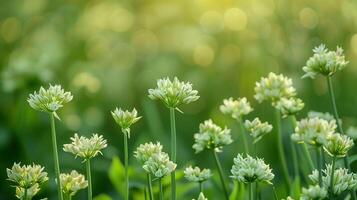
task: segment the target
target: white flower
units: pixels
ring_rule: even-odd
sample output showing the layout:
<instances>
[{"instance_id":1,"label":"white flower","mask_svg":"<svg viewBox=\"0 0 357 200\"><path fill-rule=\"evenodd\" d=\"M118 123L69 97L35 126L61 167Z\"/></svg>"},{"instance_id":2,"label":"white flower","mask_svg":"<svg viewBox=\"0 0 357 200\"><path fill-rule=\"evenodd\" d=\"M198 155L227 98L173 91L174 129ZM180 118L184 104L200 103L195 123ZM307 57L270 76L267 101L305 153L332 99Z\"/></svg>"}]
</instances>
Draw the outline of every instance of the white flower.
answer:
<instances>
[{"instance_id":1,"label":"white flower","mask_svg":"<svg viewBox=\"0 0 357 200\"><path fill-rule=\"evenodd\" d=\"M189 181L196 182L201 182L205 181L211 177L212 175L211 170L209 169L202 169L202 170L198 167L196 167L192 168L192 166L188 166L184 171L185 178Z\"/></svg>"},{"instance_id":2,"label":"white flower","mask_svg":"<svg viewBox=\"0 0 357 200\"><path fill-rule=\"evenodd\" d=\"M9 181L13 182L18 186L22 188L29 188L33 186L38 183L38 184L42 184L44 182L48 180L47 173L43 171L45 167L40 167L42 166L33 164L31 165L26 165L20 166L20 163L14 163L14 164L11 169L6 169L8 178Z\"/></svg>"},{"instance_id":3,"label":"white flower","mask_svg":"<svg viewBox=\"0 0 357 200\"><path fill-rule=\"evenodd\" d=\"M78 173L77 171L73 170L72 170L70 174L63 174L65 173L60 174L60 178L61 188L63 193L68 196L74 196L77 192L78 190L86 188L88 186L88 182L85 179L84 175Z\"/></svg>"},{"instance_id":4,"label":"white flower","mask_svg":"<svg viewBox=\"0 0 357 200\"><path fill-rule=\"evenodd\" d=\"M27 199L31 199L40 191L40 187L38 183L37 183L33 185L27 189L26 188L27 192ZM23 200L25 195L25 188L20 187L16 187L16 197L19 199Z\"/></svg>"},{"instance_id":5,"label":"white flower","mask_svg":"<svg viewBox=\"0 0 357 200\"><path fill-rule=\"evenodd\" d=\"M298 112L303 109L304 105L303 101L301 99L294 97L287 98L283 97L284 98L281 98L276 102L275 107L277 109L282 113L283 117L286 117L290 115L294 115Z\"/></svg>"},{"instance_id":6,"label":"white flower","mask_svg":"<svg viewBox=\"0 0 357 200\"><path fill-rule=\"evenodd\" d=\"M357 127L349 127L346 132L346 134L354 140L356 140L357 138Z\"/></svg>"},{"instance_id":7,"label":"white flower","mask_svg":"<svg viewBox=\"0 0 357 200\"><path fill-rule=\"evenodd\" d=\"M318 185L312 186L314 185L311 185L307 188L302 188L302 192L300 200L323 200L327 198L327 192L325 188L322 188Z\"/></svg>"},{"instance_id":8,"label":"white flower","mask_svg":"<svg viewBox=\"0 0 357 200\"><path fill-rule=\"evenodd\" d=\"M270 124L266 122L262 123L259 119L260 118L256 118L252 121L246 120L244 124L244 126L248 132L254 139L254 143L258 142L263 136L271 131L273 127Z\"/></svg>"},{"instance_id":9,"label":"white flower","mask_svg":"<svg viewBox=\"0 0 357 200\"><path fill-rule=\"evenodd\" d=\"M315 117L329 121L335 120L334 116L331 114L327 112L323 113L324 112L310 111L308 113L308 118L317 118Z\"/></svg>"},{"instance_id":10,"label":"white flower","mask_svg":"<svg viewBox=\"0 0 357 200\"><path fill-rule=\"evenodd\" d=\"M316 75L320 74L326 76L331 76L338 71L343 70L341 69L345 68L348 63L349 62L345 60L345 56L343 54L343 49L339 47L337 47L336 51L330 51L326 48L324 44L322 44L318 47L315 47L313 50L314 55L308 59L306 65L302 68L305 73L303 77L304 78L306 77L315 78Z\"/></svg>"},{"instance_id":11,"label":"white flower","mask_svg":"<svg viewBox=\"0 0 357 200\"><path fill-rule=\"evenodd\" d=\"M245 97L243 98L238 98L237 100L233 100L232 96L231 98L223 100L223 105L220 106L220 111L224 114L232 115L230 116L235 119L240 120L243 115L246 115L253 111L252 106L251 108L250 104Z\"/></svg>"},{"instance_id":12,"label":"white flower","mask_svg":"<svg viewBox=\"0 0 357 200\"><path fill-rule=\"evenodd\" d=\"M199 125L199 132L195 134L194 135L195 143L193 146L193 148L197 154L205 149L213 149L217 152L220 152L223 147L224 146L229 144L233 142L232 138L231 137L230 130L225 127L224 130L220 127L213 123L211 119L205 121Z\"/></svg>"},{"instance_id":13,"label":"white flower","mask_svg":"<svg viewBox=\"0 0 357 200\"><path fill-rule=\"evenodd\" d=\"M285 199L281 199L284 200L295 200L291 197L289 196Z\"/></svg>"},{"instance_id":14,"label":"white flower","mask_svg":"<svg viewBox=\"0 0 357 200\"><path fill-rule=\"evenodd\" d=\"M94 157L99 153L101 154L101 150L107 147L107 142L103 137L101 134L100 136L97 134L93 134L91 138L87 138L82 136L80 138L76 132L75 136L70 138L72 142L72 143L68 144L64 144L63 150L66 152L69 152L77 156L84 158L85 160L90 159Z\"/></svg>"},{"instance_id":15,"label":"white flower","mask_svg":"<svg viewBox=\"0 0 357 200\"><path fill-rule=\"evenodd\" d=\"M140 144L139 146L134 153L134 157L138 159L141 163L144 163L154 154L160 153L162 150L163 146L158 142L155 144L154 145L151 141L150 143Z\"/></svg>"},{"instance_id":16,"label":"white flower","mask_svg":"<svg viewBox=\"0 0 357 200\"><path fill-rule=\"evenodd\" d=\"M330 138L329 136L328 141L324 146L324 148L327 153L332 156L340 157L344 157L346 156L348 151L353 147L354 143L352 139L345 135L342 135L338 133L334 133Z\"/></svg>"},{"instance_id":17,"label":"white flower","mask_svg":"<svg viewBox=\"0 0 357 200\"><path fill-rule=\"evenodd\" d=\"M206 199L204 195L201 191L197 200L208 200L207 197ZM194 200L196 199L191 199Z\"/></svg>"},{"instance_id":18,"label":"white flower","mask_svg":"<svg viewBox=\"0 0 357 200\"><path fill-rule=\"evenodd\" d=\"M281 74L277 75L271 72L272 73L269 73L268 77L262 77L260 81L261 82L256 82L256 85L254 89L256 94L254 96L255 99L260 103L266 100L268 100L272 101L273 105L281 98L285 97L286 98L292 97L296 95L296 91L294 87L292 85L292 81L291 79L286 77Z\"/></svg>"},{"instance_id":19,"label":"white flower","mask_svg":"<svg viewBox=\"0 0 357 200\"><path fill-rule=\"evenodd\" d=\"M112 116L116 122L122 129L123 133L128 133L128 137L130 138L130 126L138 121L141 117L139 117L137 116L137 112L135 108L131 111L126 110L124 111L120 108L121 109L116 108L115 110L111 112Z\"/></svg>"},{"instance_id":20,"label":"white flower","mask_svg":"<svg viewBox=\"0 0 357 200\"><path fill-rule=\"evenodd\" d=\"M308 119L303 119L297 123L297 127L295 129L295 133L292 134L291 138L295 141L300 142L304 142L310 145L316 146L320 146L326 143L328 139L331 135L335 133L336 125L335 121L334 120L330 121L328 121L318 118L306 118Z\"/></svg>"},{"instance_id":21,"label":"white flower","mask_svg":"<svg viewBox=\"0 0 357 200\"><path fill-rule=\"evenodd\" d=\"M148 90L149 94L148 97L154 100L160 100L164 102L167 107L172 108L176 108L181 105L183 104L187 104L195 101L199 99L198 92L197 90L193 90L192 85L191 83L187 82L188 83L182 82L181 82L176 76L172 82L169 78L159 79L157 82L157 88Z\"/></svg>"},{"instance_id":22,"label":"white flower","mask_svg":"<svg viewBox=\"0 0 357 200\"><path fill-rule=\"evenodd\" d=\"M27 100L30 106L34 109L39 111L52 113L57 111L59 108L63 107L63 104L70 102L73 98L73 97L70 92L66 92L62 89L60 85L54 85L53 87L51 84L47 90L42 87L41 87L39 91L29 95L29 97Z\"/></svg>"},{"instance_id":23,"label":"white flower","mask_svg":"<svg viewBox=\"0 0 357 200\"><path fill-rule=\"evenodd\" d=\"M274 174L273 174L271 169L270 169L269 165L265 164L263 160L258 158L255 159L249 155L245 158L240 154L239 153L235 159L234 157L234 163L232 167L231 172L232 173L231 178L238 180L240 182L246 183L261 182L265 182L271 184L270 180L271 181L274 177Z\"/></svg>"},{"instance_id":24,"label":"white flower","mask_svg":"<svg viewBox=\"0 0 357 200\"><path fill-rule=\"evenodd\" d=\"M149 173L153 174L155 177L160 178L161 178L169 174L173 171L175 170L177 165L173 162L169 160L169 157L167 153L163 152L159 152L154 154L144 163L143 168L145 170Z\"/></svg>"}]
</instances>

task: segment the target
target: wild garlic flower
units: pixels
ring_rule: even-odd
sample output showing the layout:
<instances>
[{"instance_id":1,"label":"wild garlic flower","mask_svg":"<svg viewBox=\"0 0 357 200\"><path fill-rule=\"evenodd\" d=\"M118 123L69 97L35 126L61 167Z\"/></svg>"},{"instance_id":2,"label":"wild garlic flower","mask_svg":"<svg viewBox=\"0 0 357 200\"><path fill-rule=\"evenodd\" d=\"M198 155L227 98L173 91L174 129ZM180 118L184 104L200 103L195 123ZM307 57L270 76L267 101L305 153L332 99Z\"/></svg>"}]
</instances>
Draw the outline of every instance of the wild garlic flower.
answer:
<instances>
[{"instance_id":1,"label":"wild garlic flower","mask_svg":"<svg viewBox=\"0 0 357 200\"><path fill-rule=\"evenodd\" d=\"M162 150L163 146L158 142L155 144L154 145L151 141L150 143L140 144L139 146L134 153L134 157L138 159L141 163L144 163L154 154L160 153Z\"/></svg>"},{"instance_id":2,"label":"wild garlic flower","mask_svg":"<svg viewBox=\"0 0 357 200\"><path fill-rule=\"evenodd\" d=\"M9 181L13 182L18 186L22 188L29 188L35 185L36 184L41 184L46 181L48 180L47 173L43 171L45 169L42 166L33 164L31 165L26 165L20 166L20 163L14 163L14 164L11 169L6 169L8 178Z\"/></svg>"},{"instance_id":3,"label":"wild garlic flower","mask_svg":"<svg viewBox=\"0 0 357 200\"><path fill-rule=\"evenodd\" d=\"M330 51L326 48L324 44L322 44L319 46L314 48L313 51L314 55L308 59L306 65L302 68L305 73L303 77L304 78L306 77L315 78L316 75L320 74L326 76L331 76L338 71L343 70L341 69L345 68L348 63L349 62L345 60L345 57L343 53L343 49L339 47L336 48L336 51Z\"/></svg>"},{"instance_id":4,"label":"wild garlic flower","mask_svg":"<svg viewBox=\"0 0 357 200\"><path fill-rule=\"evenodd\" d=\"M289 196L285 199L281 199L284 200L295 200L291 197Z\"/></svg>"},{"instance_id":5,"label":"wild garlic flower","mask_svg":"<svg viewBox=\"0 0 357 200\"><path fill-rule=\"evenodd\" d=\"M197 200L208 200L201 191ZM194 200L196 199L191 199Z\"/></svg>"},{"instance_id":6,"label":"wild garlic flower","mask_svg":"<svg viewBox=\"0 0 357 200\"><path fill-rule=\"evenodd\" d=\"M346 134L354 140L356 140L357 138L357 127L349 127L346 132Z\"/></svg>"},{"instance_id":7,"label":"wild garlic flower","mask_svg":"<svg viewBox=\"0 0 357 200\"><path fill-rule=\"evenodd\" d=\"M302 193L300 199L301 200L323 200L327 198L327 194L328 194L326 189L324 188L322 188L318 185L311 185L307 188L302 188Z\"/></svg>"},{"instance_id":8,"label":"wild garlic flower","mask_svg":"<svg viewBox=\"0 0 357 200\"><path fill-rule=\"evenodd\" d=\"M27 199L25 200L31 199L40 191L40 187L38 183L37 183L33 185L27 189L26 188L27 192ZM19 199L23 200L25 197L25 188L20 187L16 187L16 197Z\"/></svg>"},{"instance_id":9,"label":"wild garlic flower","mask_svg":"<svg viewBox=\"0 0 357 200\"><path fill-rule=\"evenodd\" d=\"M348 169L344 168L337 168L339 169L335 169L333 180L333 190L332 190L334 195L338 195L345 191L350 191L357 188L357 175L353 173L348 173ZM322 186L326 189L330 188L330 183L332 166L329 164L330 165L326 165L326 169L322 170L323 175L322 176ZM315 169L310 176L309 174L309 177L314 184L318 184L319 180L319 172Z\"/></svg>"},{"instance_id":10,"label":"wild garlic flower","mask_svg":"<svg viewBox=\"0 0 357 200\"><path fill-rule=\"evenodd\" d=\"M329 136L328 141L324 146L325 151L331 156L336 157L344 157L346 156L348 151L352 148L354 144L353 140L349 137L345 135L342 135L338 133L334 133L330 138Z\"/></svg>"},{"instance_id":11,"label":"wild garlic flower","mask_svg":"<svg viewBox=\"0 0 357 200\"><path fill-rule=\"evenodd\" d=\"M169 174L173 171L175 170L177 165L174 162L170 161L169 156L167 153L163 152L159 152L152 155L149 158L144 164L143 167L143 169L149 173L153 174L156 178L161 178Z\"/></svg>"},{"instance_id":12,"label":"wild garlic flower","mask_svg":"<svg viewBox=\"0 0 357 200\"><path fill-rule=\"evenodd\" d=\"M184 175L187 180L193 182L203 182L210 178L212 175L211 170L209 169L202 169L202 170L198 167L194 167L193 169L191 165L184 170Z\"/></svg>"},{"instance_id":13,"label":"wild garlic flower","mask_svg":"<svg viewBox=\"0 0 357 200\"><path fill-rule=\"evenodd\" d=\"M120 108L116 108L115 110L111 112L112 116L116 122L122 129L123 133L128 133L128 137L130 138L130 126L138 121L141 117L139 116L138 118L137 113L137 112L135 108L131 111L125 110L125 111Z\"/></svg>"},{"instance_id":14,"label":"wild garlic flower","mask_svg":"<svg viewBox=\"0 0 357 200\"><path fill-rule=\"evenodd\" d=\"M243 115L246 115L253 111L253 109L250 105L250 104L245 97L241 98L236 99L238 100L233 100L232 96L231 98L223 100L223 105L220 106L220 110L223 114L227 114L231 116L231 117L235 119L240 120Z\"/></svg>"},{"instance_id":15,"label":"wild garlic flower","mask_svg":"<svg viewBox=\"0 0 357 200\"><path fill-rule=\"evenodd\" d=\"M83 158L86 160L90 159L94 157L98 154L102 154L101 150L107 147L107 142L103 137L102 135L94 134L93 134L91 138L87 138L82 136L79 137L77 133L74 135L75 136L70 138L72 142L72 143L68 144L64 144L63 151L68 152L73 154L77 157L78 156Z\"/></svg>"},{"instance_id":16,"label":"wild garlic flower","mask_svg":"<svg viewBox=\"0 0 357 200\"><path fill-rule=\"evenodd\" d=\"M88 182L85 179L84 175L81 174L74 170L72 170L70 174L63 174L65 173L60 174L60 178L61 188L63 193L68 196L74 196L77 192L77 191L85 188L88 186Z\"/></svg>"},{"instance_id":17,"label":"wild garlic flower","mask_svg":"<svg viewBox=\"0 0 357 200\"><path fill-rule=\"evenodd\" d=\"M233 141L231 137L230 130L225 127L224 129L213 123L211 119L205 121L199 125L199 132L195 134L194 135L195 143L192 148L196 150L195 151L197 154L205 149L212 149L216 151L216 152L220 152L224 146L232 143Z\"/></svg>"},{"instance_id":18,"label":"wild garlic flower","mask_svg":"<svg viewBox=\"0 0 357 200\"><path fill-rule=\"evenodd\" d=\"M198 92L197 90L193 90L192 85L191 83L187 82L182 82L176 77L175 77L172 82L169 78L159 79L157 82L157 88L148 90L149 95L148 95L150 99L156 100L160 100L164 102L167 107L172 108L176 108L181 105L184 104L188 104L195 101L199 99Z\"/></svg>"},{"instance_id":19,"label":"wild garlic flower","mask_svg":"<svg viewBox=\"0 0 357 200\"><path fill-rule=\"evenodd\" d=\"M255 143L259 141L263 136L271 131L273 127L267 122L262 123L259 119L260 118L256 118L252 121L246 120L244 124L244 126L248 132L254 139L253 143Z\"/></svg>"},{"instance_id":20,"label":"wild garlic flower","mask_svg":"<svg viewBox=\"0 0 357 200\"><path fill-rule=\"evenodd\" d=\"M261 82L256 82L256 85L254 89L256 94L254 96L255 99L260 103L266 100L271 100L274 106L276 102L277 101L283 97L287 98L292 97L296 95L296 91L294 87L292 85L292 81L291 79L286 77L281 74L277 75L273 72L269 73L268 77L262 77L260 81Z\"/></svg>"},{"instance_id":21,"label":"wild garlic flower","mask_svg":"<svg viewBox=\"0 0 357 200\"><path fill-rule=\"evenodd\" d=\"M257 158L255 159L249 155L245 158L240 154L239 153L235 159L234 157L234 163L231 170L232 175L230 177L244 183L263 182L267 183L272 184L271 181L274 177L274 175L272 172L271 168L261 159Z\"/></svg>"},{"instance_id":22,"label":"wild garlic flower","mask_svg":"<svg viewBox=\"0 0 357 200\"><path fill-rule=\"evenodd\" d=\"M331 114L327 112L323 113L324 112L310 111L308 113L308 118L317 118L315 117L322 119L327 120L325 121L330 121L335 120L334 116Z\"/></svg>"},{"instance_id":23,"label":"wild garlic flower","mask_svg":"<svg viewBox=\"0 0 357 200\"><path fill-rule=\"evenodd\" d=\"M63 107L64 104L70 102L73 98L72 94L69 92L65 92L60 85L54 85L53 87L51 84L47 90L42 87L41 87L39 91L29 95L29 97L27 100L30 106L34 109L39 111L51 113L56 112L59 108Z\"/></svg>"},{"instance_id":24,"label":"wild garlic flower","mask_svg":"<svg viewBox=\"0 0 357 200\"><path fill-rule=\"evenodd\" d=\"M317 147L325 144L330 136L335 133L336 126L336 122L334 120L330 121L327 121L323 119L317 118L306 118L308 119L303 119L297 123L297 127L295 129L295 133L292 134L291 138L295 141L300 142L304 142L308 144L313 146L317 146Z\"/></svg>"},{"instance_id":25,"label":"wild garlic flower","mask_svg":"<svg viewBox=\"0 0 357 200\"><path fill-rule=\"evenodd\" d=\"M294 97L287 98L283 97L284 98L280 98L276 103L275 108L279 110L284 118L290 115L294 115L298 112L303 109L304 105L303 101L301 99Z\"/></svg>"}]
</instances>

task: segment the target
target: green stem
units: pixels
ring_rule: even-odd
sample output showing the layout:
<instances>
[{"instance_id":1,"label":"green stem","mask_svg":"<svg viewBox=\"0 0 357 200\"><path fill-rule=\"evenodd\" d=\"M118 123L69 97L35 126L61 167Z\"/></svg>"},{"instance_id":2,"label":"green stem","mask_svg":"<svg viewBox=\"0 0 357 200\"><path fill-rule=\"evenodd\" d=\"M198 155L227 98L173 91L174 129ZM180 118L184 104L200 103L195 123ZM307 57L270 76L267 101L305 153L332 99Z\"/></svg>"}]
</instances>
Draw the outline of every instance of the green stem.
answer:
<instances>
[{"instance_id":1,"label":"green stem","mask_svg":"<svg viewBox=\"0 0 357 200\"><path fill-rule=\"evenodd\" d=\"M214 149L213 152L212 150L215 159L216 165L217 166L220 178L223 190L226 200L229 200L229 197L226 185L224 180L223 171L218 157L216 152L215 151Z\"/></svg>"},{"instance_id":2,"label":"green stem","mask_svg":"<svg viewBox=\"0 0 357 200\"><path fill-rule=\"evenodd\" d=\"M295 178L298 178L299 176L299 169L298 165L297 152L295 143L291 140L291 138L289 139L290 143L292 155L293 164L294 168ZM292 126L293 132L296 125L296 120L295 116L291 116L290 118L292 122Z\"/></svg>"},{"instance_id":3,"label":"green stem","mask_svg":"<svg viewBox=\"0 0 357 200\"><path fill-rule=\"evenodd\" d=\"M61 191L60 176L60 169L58 156L57 143L56 137L55 122L55 118L54 113L52 113L50 114L51 122L51 129L52 145L54 161L56 178L57 184L58 199L61 200L63 200L63 196Z\"/></svg>"},{"instance_id":4,"label":"green stem","mask_svg":"<svg viewBox=\"0 0 357 200\"><path fill-rule=\"evenodd\" d=\"M287 166L285 156L283 144L281 129L281 122L280 111L278 110L275 111L276 115L277 133L277 135L276 140L277 138L278 152L279 156L283 171L283 173L287 188L287 191L290 191L291 185L291 183Z\"/></svg>"},{"instance_id":5,"label":"green stem","mask_svg":"<svg viewBox=\"0 0 357 200\"><path fill-rule=\"evenodd\" d=\"M171 134L171 158L174 163L176 163L176 133L175 116L175 108L170 108L170 116ZM176 184L175 169L171 174L171 200L176 200Z\"/></svg>"},{"instance_id":6,"label":"green stem","mask_svg":"<svg viewBox=\"0 0 357 200\"><path fill-rule=\"evenodd\" d=\"M247 141L245 128L243 123L243 119L240 119L238 123L239 123L241 134L242 139L244 147L245 153L248 154L249 154L249 149Z\"/></svg>"},{"instance_id":7,"label":"green stem","mask_svg":"<svg viewBox=\"0 0 357 200\"><path fill-rule=\"evenodd\" d=\"M334 199L333 189L334 179L335 164L336 158L337 157L333 156L332 161L332 167L330 181L330 192L329 190L330 194L330 199Z\"/></svg>"},{"instance_id":8,"label":"green stem","mask_svg":"<svg viewBox=\"0 0 357 200\"><path fill-rule=\"evenodd\" d=\"M155 199L153 197L152 185L152 181L151 174L149 173L147 173L147 178L148 186L149 196L150 200L151 200Z\"/></svg>"},{"instance_id":9,"label":"green stem","mask_svg":"<svg viewBox=\"0 0 357 200\"><path fill-rule=\"evenodd\" d=\"M320 149L322 147L317 147L316 150L316 158L318 170L319 175L318 179L319 181L319 185L321 188L322 184L322 168Z\"/></svg>"},{"instance_id":10,"label":"green stem","mask_svg":"<svg viewBox=\"0 0 357 200\"><path fill-rule=\"evenodd\" d=\"M87 159L86 162L86 171L87 175L88 187L88 200L92 200L92 187L91 172L90 159Z\"/></svg>"},{"instance_id":11,"label":"green stem","mask_svg":"<svg viewBox=\"0 0 357 200\"><path fill-rule=\"evenodd\" d=\"M258 187L258 182L255 182L255 198L253 199L257 200L258 198L258 192L259 194Z\"/></svg>"},{"instance_id":12,"label":"green stem","mask_svg":"<svg viewBox=\"0 0 357 200\"><path fill-rule=\"evenodd\" d=\"M124 133L124 153L125 158L124 162L125 168L125 200L129 200L129 182L128 165L128 134L125 130Z\"/></svg>"},{"instance_id":13,"label":"green stem","mask_svg":"<svg viewBox=\"0 0 357 200\"><path fill-rule=\"evenodd\" d=\"M201 182L199 182L199 191L200 193L203 192L203 183Z\"/></svg>"},{"instance_id":14,"label":"green stem","mask_svg":"<svg viewBox=\"0 0 357 200\"><path fill-rule=\"evenodd\" d=\"M253 200L253 187L252 183L249 183L249 200Z\"/></svg>"},{"instance_id":15,"label":"green stem","mask_svg":"<svg viewBox=\"0 0 357 200\"><path fill-rule=\"evenodd\" d=\"M159 178L158 183L159 181L159 200L163 200L163 191L162 182L162 178Z\"/></svg>"},{"instance_id":16,"label":"green stem","mask_svg":"<svg viewBox=\"0 0 357 200\"><path fill-rule=\"evenodd\" d=\"M25 192L24 190L24 198L22 199L27 200L27 190L29 189L25 188L24 187Z\"/></svg>"}]
</instances>

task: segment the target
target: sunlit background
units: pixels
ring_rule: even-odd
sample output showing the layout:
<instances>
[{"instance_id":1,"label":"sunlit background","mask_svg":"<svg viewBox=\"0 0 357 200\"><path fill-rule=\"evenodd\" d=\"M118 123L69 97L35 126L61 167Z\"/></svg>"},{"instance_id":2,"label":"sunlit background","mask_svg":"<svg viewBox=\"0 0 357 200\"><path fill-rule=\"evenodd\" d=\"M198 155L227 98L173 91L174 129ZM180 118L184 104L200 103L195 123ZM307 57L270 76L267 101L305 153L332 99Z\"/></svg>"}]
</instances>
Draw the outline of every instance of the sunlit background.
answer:
<instances>
[{"instance_id":1,"label":"sunlit background","mask_svg":"<svg viewBox=\"0 0 357 200\"><path fill-rule=\"evenodd\" d=\"M214 162L208 151L195 156L192 146L193 134L197 132L199 123L209 118L232 129L233 136L236 141L219 154L227 177L234 158L242 149L242 144L239 140L237 124L219 112L218 108L224 98L246 96L251 102L255 110L248 118L258 116L273 123L272 109L269 104L258 105L253 99L255 82L270 72L282 73L292 78L300 96L306 103L305 109L297 118L304 117L308 110L329 111L330 107L325 80L321 77L314 80L302 79L302 67L312 53L311 49L323 42L333 50L337 45L344 48L349 63L348 67L334 77L338 106L346 127L357 124L356 90L357 76L357 0L301 0L297 1L277 0L79 0L52 1L48 0L6 0L0 2L0 63L1 69L0 112L0 199L14 199L14 190L6 179L6 168L17 162L28 164L34 162L45 166L51 178L38 197L56 198L48 116L31 109L26 102L27 96L42 85L59 84L74 94L74 100L65 106L59 114L63 121L57 122L58 140L60 147L76 132L85 135L98 132L108 139L109 145L102 158L96 158L93 165L94 196L101 195L100 200L120 199L123 185L123 173L118 157L122 158L122 134L109 113L116 106L130 109L135 106L143 119L132 128L132 136L129 141L131 153L141 143L149 141L161 141L165 146L165 150L169 152L169 112L162 104L148 100L147 90L154 87L158 78L176 76L185 81L190 81L199 92L201 98L195 103L182 107L184 114L177 114L178 140L178 162L180 170L191 163L214 169ZM274 183L281 198L285 195L273 132L257 144L258 155L273 167L276 176ZM141 199L145 180L139 173L144 171L131 155L130 162L135 170L131 187L135 199ZM60 151L61 166L63 173L75 169L83 173L84 167L80 159L74 159L72 155ZM196 198L197 189L182 178L178 184L179 200ZM205 185L208 199L219 199L218 172L215 178ZM262 186L263 193L272 198L271 186ZM291 131L287 122L284 126L286 140ZM77 199L85 199L86 192L78 193Z\"/></svg>"}]
</instances>

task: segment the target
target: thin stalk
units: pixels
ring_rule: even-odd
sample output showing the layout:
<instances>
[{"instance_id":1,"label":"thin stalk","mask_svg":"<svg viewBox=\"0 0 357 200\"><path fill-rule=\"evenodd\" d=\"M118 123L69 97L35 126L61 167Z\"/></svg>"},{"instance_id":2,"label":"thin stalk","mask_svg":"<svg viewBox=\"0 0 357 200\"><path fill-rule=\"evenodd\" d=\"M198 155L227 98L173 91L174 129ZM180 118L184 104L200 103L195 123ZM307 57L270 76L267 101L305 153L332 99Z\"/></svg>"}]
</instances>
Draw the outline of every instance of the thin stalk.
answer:
<instances>
[{"instance_id":1,"label":"thin stalk","mask_svg":"<svg viewBox=\"0 0 357 200\"><path fill-rule=\"evenodd\" d=\"M163 191L162 182L162 178L159 178L158 183L159 181L159 200L163 200Z\"/></svg>"},{"instance_id":2,"label":"thin stalk","mask_svg":"<svg viewBox=\"0 0 357 200\"><path fill-rule=\"evenodd\" d=\"M22 199L27 200L27 190L29 189L25 188L24 194L24 198Z\"/></svg>"},{"instance_id":3,"label":"thin stalk","mask_svg":"<svg viewBox=\"0 0 357 200\"><path fill-rule=\"evenodd\" d=\"M212 150L215 159L216 165L218 169L219 174L222 186L225 197L226 200L229 200L229 197L226 185L225 184L223 173L223 171L218 157L216 152L215 151L214 149L213 152Z\"/></svg>"},{"instance_id":4,"label":"thin stalk","mask_svg":"<svg viewBox=\"0 0 357 200\"><path fill-rule=\"evenodd\" d=\"M200 193L203 192L203 184L200 180L199 185L199 191Z\"/></svg>"},{"instance_id":5,"label":"thin stalk","mask_svg":"<svg viewBox=\"0 0 357 200\"><path fill-rule=\"evenodd\" d=\"M258 182L255 182L255 198L253 199L257 200L258 198Z\"/></svg>"},{"instance_id":6,"label":"thin stalk","mask_svg":"<svg viewBox=\"0 0 357 200\"><path fill-rule=\"evenodd\" d=\"M254 197L253 192L253 184L251 183L249 183L249 200L253 200L253 195Z\"/></svg>"},{"instance_id":7,"label":"thin stalk","mask_svg":"<svg viewBox=\"0 0 357 200\"><path fill-rule=\"evenodd\" d=\"M147 173L147 182L148 186L149 196L150 200L151 200L155 199L153 197L152 185L152 181L151 174L149 173Z\"/></svg>"},{"instance_id":8,"label":"thin stalk","mask_svg":"<svg viewBox=\"0 0 357 200\"><path fill-rule=\"evenodd\" d=\"M330 198L333 199L334 199L333 190L334 178L335 164L336 158L337 157L333 156L332 161L332 167L330 181Z\"/></svg>"},{"instance_id":9,"label":"thin stalk","mask_svg":"<svg viewBox=\"0 0 357 200\"><path fill-rule=\"evenodd\" d=\"M242 139L243 143L245 152L247 154L249 154L249 149L247 141L245 128L243 123L243 119L240 119L238 122L240 127L240 131L242 132L240 132Z\"/></svg>"},{"instance_id":10,"label":"thin stalk","mask_svg":"<svg viewBox=\"0 0 357 200\"><path fill-rule=\"evenodd\" d=\"M291 139L290 137L290 143L292 155L293 165L294 167L295 179L298 178L299 178L299 171L297 153L296 146L295 144ZM295 117L291 116L290 118L292 122L292 128L294 131L294 129L296 125Z\"/></svg>"},{"instance_id":11,"label":"thin stalk","mask_svg":"<svg viewBox=\"0 0 357 200\"><path fill-rule=\"evenodd\" d=\"M291 183L287 166L286 161L283 144L281 129L281 122L280 111L278 110L275 111L276 115L277 133L277 138L276 136L277 142L276 140L278 147L278 152L281 163L283 169L283 173L287 188L287 191L290 191L291 185Z\"/></svg>"},{"instance_id":12,"label":"thin stalk","mask_svg":"<svg viewBox=\"0 0 357 200\"><path fill-rule=\"evenodd\" d=\"M176 163L176 133L175 116L175 108L170 108L170 116L171 134L171 158L174 163ZM171 200L176 200L176 182L175 169L171 174Z\"/></svg>"},{"instance_id":13,"label":"thin stalk","mask_svg":"<svg viewBox=\"0 0 357 200\"><path fill-rule=\"evenodd\" d=\"M86 171L87 175L88 187L88 200L92 200L92 187L91 172L90 159L87 159L86 162Z\"/></svg>"},{"instance_id":14,"label":"thin stalk","mask_svg":"<svg viewBox=\"0 0 357 200\"><path fill-rule=\"evenodd\" d=\"M124 153L125 158L124 162L125 168L125 200L129 200L129 182L128 165L128 134L125 130L124 133Z\"/></svg>"},{"instance_id":15,"label":"thin stalk","mask_svg":"<svg viewBox=\"0 0 357 200\"><path fill-rule=\"evenodd\" d=\"M61 191L60 176L60 169L58 156L57 143L56 137L55 122L55 118L54 113L52 113L50 114L51 124L51 129L52 145L54 161L56 178L57 184L58 199L61 200L63 200L63 195Z\"/></svg>"},{"instance_id":16,"label":"thin stalk","mask_svg":"<svg viewBox=\"0 0 357 200\"><path fill-rule=\"evenodd\" d=\"M319 179L319 185L321 188L322 184L322 168L320 149L322 147L317 147L316 150L316 158L318 170L319 176L318 181Z\"/></svg>"}]
</instances>

